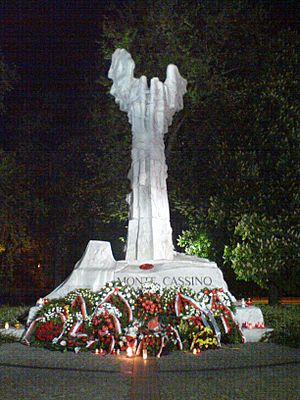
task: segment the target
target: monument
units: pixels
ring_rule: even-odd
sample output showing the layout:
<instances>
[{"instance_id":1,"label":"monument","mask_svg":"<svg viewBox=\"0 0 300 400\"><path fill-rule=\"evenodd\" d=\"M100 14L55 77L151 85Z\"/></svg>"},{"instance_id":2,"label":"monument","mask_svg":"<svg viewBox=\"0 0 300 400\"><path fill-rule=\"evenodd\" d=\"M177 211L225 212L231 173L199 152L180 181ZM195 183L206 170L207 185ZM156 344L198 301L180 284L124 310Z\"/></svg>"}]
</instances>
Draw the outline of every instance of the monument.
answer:
<instances>
[{"instance_id":1,"label":"monument","mask_svg":"<svg viewBox=\"0 0 300 400\"><path fill-rule=\"evenodd\" d=\"M158 78L152 78L148 89L147 79L144 75L138 79L134 77L135 64L130 54L125 49L117 49L113 55L111 67L108 75L113 81L111 92L120 108L128 114L128 120L132 127L132 162L128 177L131 182L132 191L127 198L129 206L129 219L126 256L126 260L155 260L162 259L173 260L172 230L170 223L170 216L166 182L167 176L167 168L164 147L164 136L172 122L173 115L183 108L183 96L186 92L186 80L181 77L176 65L169 65L167 69L167 78L163 84Z\"/></svg>"},{"instance_id":2,"label":"monument","mask_svg":"<svg viewBox=\"0 0 300 400\"><path fill-rule=\"evenodd\" d=\"M135 64L130 54L125 49L117 49L112 56L112 62L109 72L109 77L113 82L111 93L122 111L126 112L132 128L132 161L128 176L131 182L131 192L127 197L129 208L128 236L125 260L115 261L109 242L90 240L84 254L75 266L73 271L65 281L46 297L50 299L61 298L74 289L86 288L98 293L107 282L119 280L127 285L138 287L147 282L157 282L163 287L190 287L198 292L205 287L211 289L211 299L209 303L212 310L218 292L226 292L232 302L236 300L230 293L221 271L214 262L196 257L175 253L173 249L167 189L167 169L164 148L164 136L172 122L173 115L183 109L183 97L186 92L186 80L182 78L176 66L168 65L165 83L156 78L152 78L148 87L146 77L134 78ZM256 307L245 308L242 303L242 307L237 307L234 318L248 341L258 341L268 329L253 329L253 327L263 327L263 316L261 310ZM27 321L29 328L23 340L28 345L32 328L40 306L46 303L41 298L35 307L31 308ZM212 316L211 321L220 340L220 332ZM223 323L225 331L229 329L223 314ZM83 322L79 319L74 326L78 326ZM175 297L180 299L181 288ZM81 313L85 314L85 307Z\"/></svg>"},{"instance_id":3,"label":"monument","mask_svg":"<svg viewBox=\"0 0 300 400\"><path fill-rule=\"evenodd\" d=\"M83 256L75 266L70 276L48 296L49 298L62 297L72 290L78 288L88 288L96 291L109 281L119 279L130 285L138 286L145 282L153 281L165 286L188 286L196 290L204 287L228 289L222 273L215 263L208 260L176 253L173 248L167 188L167 168L165 156L164 136L167 132L175 113L183 109L183 97L186 92L187 81L182 78L176 66L171 64L167 68L166 79L163 83L156 77L152 78L148 87L146 76L134 77L135 64L130 54L124 49L118 49L113 53L112 61L108 76L113 82L110 92L122 111L126 112L132 128L132 138L131 165L128 176L131 182L131 192L127 197L129 208L129 219L125 261L115 261L109 242L90 241Z\"/></svg>"}]
</instances>

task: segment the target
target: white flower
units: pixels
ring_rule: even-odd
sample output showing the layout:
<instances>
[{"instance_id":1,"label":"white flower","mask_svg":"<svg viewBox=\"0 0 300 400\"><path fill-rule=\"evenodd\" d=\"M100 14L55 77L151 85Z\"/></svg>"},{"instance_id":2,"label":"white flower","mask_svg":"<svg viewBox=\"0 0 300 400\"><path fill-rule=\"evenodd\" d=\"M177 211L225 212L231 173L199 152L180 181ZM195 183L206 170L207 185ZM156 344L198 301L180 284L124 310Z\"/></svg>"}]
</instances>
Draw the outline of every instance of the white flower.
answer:
<instances>
[{"instance_id":1,"label":"white flower","mask_svg":"<svg viewBox=\"0 0 300 400\"><path fill-rule=\"evenodd\" d=\"M80 347L76 347L75 346L74 351L76 354L79 353L79 352L81 348Z\"/></svg>"},{"instance_id":2,"label":"white flower","mask_svg":"<svg viewBox=\"0 0 300 400\"><path fill-rule=\"evenodd\" d=\"M60 343L61 346L66 346L67 342L64 340L63 339Z\"/></svg>"}]
</instances>

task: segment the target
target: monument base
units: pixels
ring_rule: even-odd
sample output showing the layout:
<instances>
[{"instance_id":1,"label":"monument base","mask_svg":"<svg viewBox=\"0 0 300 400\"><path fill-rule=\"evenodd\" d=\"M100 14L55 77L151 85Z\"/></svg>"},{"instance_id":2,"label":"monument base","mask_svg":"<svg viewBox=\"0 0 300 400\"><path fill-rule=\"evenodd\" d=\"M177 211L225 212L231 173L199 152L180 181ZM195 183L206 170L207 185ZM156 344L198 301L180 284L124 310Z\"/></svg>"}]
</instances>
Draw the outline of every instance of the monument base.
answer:
<instances>
[{"instance_id":1,"label":"monument base","mask_svg":"<svg viewBox=\"0 0 300 400\"><path fill-rule=\"evenodd\" d=\"M82 288L90 289L95 292L99 290L108 282L114 280L114 275L116 266L116 262L113 256L110 243L110 242L90 240L82 257L75 265L74 269L70 275L55 289L48 295L46 297L50 299L61 298L67 295L71 291L75 289Z\"/></svg>"},{"instance_id":2,"label":"monument base","mask_svg":"<svg viewBox=\"0 0 300 400\"><path fill-rule=\"evenodd\" d=\"M224 291L228 291L228 287L223 277L222 271L218 268L217 264L206 259L175 253L173 260L149 260L141 262L137 261L119 261L116 263L115 278L120 280L130 286L138 287L144 283L149 282L157 283L164 287L177 287L181 286L188 287L197 291L204 288L223 288ZM144 270L143 265L154 266L150 269Z\"/></svg>"},{"instance_id":3,"label":"monument base","mask_svg":"<svg viewBox=\"0 0 300 400\"><path fill-rule=\"evenodd\" d=\"M232 303L237 301L229 292L227 284L224 279L222 271L218 268L217 264L206 259L175 253L173 261L167 260L127 261L116 261L113 256L110 243L101 241L90 241L82 257L76 264L73 271L66 280L47 296L50 299L61 298L67 295L70 291L81 288L86 288L96 292L100 290L107 282L118 280L130 286L138 287L147 282L154 282L159 284L163 287L177 287L182 286L189 287L195 291L199 291L204 288L212 289L215 288L223 288L231 298ZM263 316L261 310L257 307L237 307L235 314L236 321L242 330L247 341L254 342L261 340L264 334L268 334L273 330L267 329L255 329L257 324L263 325ZM39 307L37 306L31 308L27 321L27 325L36 318ZM244 323L252 325L251 329L244 329Z\"/></svg>"},{"instance_id":4,"label":"monument base","mask_svg":"<svg viewBox=\"0 0 300 400\"><path fill-rule=\"evenodd\" d=\"M113 256L110 243L108 242L90 240L82 257L76 264L73 271L66 280L62 283L46 297L50 299L63 297L72 290L80 288L86 288L96 291L101 289L107 282L115 280L120 280L130 286L138 287L145 282L155 282L164 287L186 286L197 291L203 288L223 288L224 291L228 291L228 287L223 277L222 271L218 268L217 264L206 259L175 253L173 261L167 260L125 261L116 261ZM141 264L148 264L153 265L153 268L146 270L140 268Z\"/></svg>"}]
</instances>

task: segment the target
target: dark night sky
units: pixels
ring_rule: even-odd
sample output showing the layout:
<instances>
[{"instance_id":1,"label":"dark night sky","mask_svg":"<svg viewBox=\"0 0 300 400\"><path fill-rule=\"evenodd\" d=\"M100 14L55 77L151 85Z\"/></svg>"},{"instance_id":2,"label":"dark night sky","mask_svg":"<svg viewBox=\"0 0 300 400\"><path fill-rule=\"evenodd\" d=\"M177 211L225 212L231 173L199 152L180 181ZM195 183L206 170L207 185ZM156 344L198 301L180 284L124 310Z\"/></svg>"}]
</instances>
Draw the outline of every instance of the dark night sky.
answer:
<instances>
[{"instance_id":1,"label":"dark night sky","mask_svg":"<svg viewBox=\"0 0 300 400\"><path fill-rule=\"evenodd\" d=\"M18 1L2 1L0 6L1 26L0 46L8 61L16 64L24 80L30 85L41 84L52 84L64 86L75 78L81 79L84 68L93 60L97 47L96 41L101 34L101 23L103 11L111 1L103 0L94 1L86 0L81 1L77 0L70 1L62 0L43 1L35 0L24 0ZM283 1L270 0L265 2L267 5L271 3L274 7L273 18L282 25L296 25L297 21L298 2L289 0Z\"/></svg>"},{"instance_id":2,"label":"dark night sky","mask_svg":"<svg viewBox=\"0 0 300 400\"><path fill-rule=\"evenodd\" d=\"M96 40L100 33L103 2L81 1L9 1L1 5L2 23L1 46L7 60L15 64L23 79L30 85L41 84L52 84L64 86L75 78L81 78L81 72L93 57L97 48Z\"/></svg>"},{"instance_id":3,"label":"dark night sky","mask_svg":"<svg viewBox=\"0 0 300 400\"><path fill-rule=\"evenodd\" d=\"M32 94L37 91L58 95L62 106L57 105L57 110L64 109L64 121L59 121L60 117L57 111L56 128L64 126L63 132L75 132L80 123L79 118L81 104L78 97L85 77L92 70L92 66L95 62L98 46L96 42L101 35L101 27L103 8L108 3L104 1L30 1L10 1L0 3L0 47L8 63L15 66L19 80L14 85L14 90L7 96L6 101L7 112L2 118L18 118L17 110L21 110L24 103L31 101ZM9 130L9 123L4 122L3 146L8 149L14 149L18 139L13 128ZM54 134L55 138L47 138L52 148L56 146L60 134ZM69 123L69 129L65 128Z\"/></svg>"},{"instance_id":4,"label":"dark night sky","mask_svg":"<svg viewBox=\"0 0 300 400\"><path fill-rule=\"evenodd\" d=\"M96 42L101 35L101 24L103 12L108 10L109 4L118 2L114 0L99 0L95 1L85 0L54 0L50 1L28 0L7 0L0 3L0 46L7 62L15 64L19 77L19 82L15 86L9 100L13 106L17 106L36 89L56 91L62 95L64 101L69 104L70 111L73 100L76 103L77 92L95 60L98 46ZM264 2L267 6L272 3L272 13L274 21L283 27L290 26L296 26L299 7L297 1L288 0L284 1L269 0ZM72 111L66 118L72 119Z\"/></svg>"}]
</instances>

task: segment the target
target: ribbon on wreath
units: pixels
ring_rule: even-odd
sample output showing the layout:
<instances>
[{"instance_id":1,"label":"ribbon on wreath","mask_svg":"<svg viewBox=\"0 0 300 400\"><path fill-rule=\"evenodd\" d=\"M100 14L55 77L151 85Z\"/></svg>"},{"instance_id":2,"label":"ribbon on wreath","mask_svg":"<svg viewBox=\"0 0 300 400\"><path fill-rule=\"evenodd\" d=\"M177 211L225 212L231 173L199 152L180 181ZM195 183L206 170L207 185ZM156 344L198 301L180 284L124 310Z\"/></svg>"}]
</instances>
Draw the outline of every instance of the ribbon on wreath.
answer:
<instances>
[{"instance_id":1,"label":"ribbon on wreath","mask_svg":"<svg viewBox=\"0 0 300 400\"><path fill-rule=\"evenodd\" d=\"M74 309L77 304L80 306L81 312L84 321L85 320L87 319L87 312L86 303L83 297L79 294L72 303L71 305L72 309L73 307Z\"/></svg>"},{"instance_id":2,"label":"ribbon on wreath","mask_svg":"<svg viewBox=\"0 0 300 400\"><path fill-rule=\"evenodd\" d=\"M111 354L115 346L115 339L114 335L107 330L104 332L99 330L98 333L98 335L101 341L101 338L105 338L103 337L106 336L109 338L110 342L107 354Z\"/></svg>"},{"instance_id":3,"label":"ribbon on wreath","mask_svg":"<svg viewBox=\"0 0 300 400\"><path fill-rule=\"evenodd\" d=\"M231 316L232 317L230 309L226 306L224 304L221 300L218 294L216 289L212 289L212 294L210 302L210 309L211 311L217 308L217 302L221 303L222 304L222 308L224 311L222 315L220 316L222 324L223 324L224 330L226 334L229 333L231 328L230 327L229 322L227 316L227 314L230 314Z\"/></svg>"},{"instance_id":4,"label":"ribbon on wreath","mask_svg":"<svg viewBox=\"0 0 300 400\"><path fill-rule=\"evenodd\" d=\"M36 325L39 321L44 320L44 317L39 317L32 321L24 336L21 341L21 343L28 345L30 345L30 340L34 329ZM63 335L66 329L66 325L67 319L65 315L61 312L54 311L54 312L49 315L49 318L53 317L58 316L63 324L63 327L61 333L51 341L56 344Z\"/></svg>"},{"instance_id":5,"label":"ribbon on wreath","mask_svg":"<svg viewBox=\"0 0 300 400\"><path fill-rule=\"evenodd\" d=\"M77 333L82 326L83 324L84 326L84 321L80 320L79 320L73 324L69 332L69 336L79 338L79 339L83 337L88 337L88 335L84 333Z\"/></svg>"},{"instance_id":6,"label":"ribbon on wreath","mask_svg":"<svg viewBox=\"0 0 300 400\"><path fill-rule=\"evenodd\" d=\"M121 325L118 318L113 314L111 313L109 314L110 316L113 320L116 332L120 335L122 332Z\"/></svg>"},{"instance_id":7,"label":"ribbon on wreath","mask_svg":"<svg viewBox=\"0 0 300 400\"><path fill-rule=\"evenodd\" d=\"M182 293L178 292L176 296L175 303L175 312L177 317L180 315L181 309L183 302L187 302L189 304L193 307L201 312L201 318L205 327L210 328L210 326L208 322L206 317L208 317L212 325L219 345L220 345L221 341L221 333L213 314L210 310L205 309L196 301L189 296L183 295Z\"/></svg>"},{"instance_id":8,"label":"ribbon on wreath","mask_svg":"<svg viewBox=\"0 0 300 400\"><path fill-rule=\"evenodd\" d=\"M44 319L44 317L39 317L35 319L34 319L29 326L26 332L21 341L21 343L26 345L29 346L30 346L30 341L32 334L33 331L35 326L39 321Z\"/></svg>"},{"instance_id":9,"label":"ribbon on wreath","mask_svg":"<svg viewBox=\"0 0 300 400\"><path fill-rule=\"evenodd\" d=\"M206 317L208 314L208 310L204 309L200 304L189 296L183 295L182 293L178 292L175 299L175 304L174 304L176 316L179 317L180 315L181 310L183 302L186 302L196 309L198 309L199 310L201 314L201 318L205 327L209 327Z\"/></svg>"},{"instance_id":10,"label":"ribbon on wreath","mask_svg":"<svg viewBox=\"0 0 300 400\"><path fill-rule=\"evenodd\" d=\"M162 336L161 339L161 345L159 350L156 356L158 358L160 358L162 352L165 345L165 340L166 336Z\"/></svg>"},{"instance_id":11,"label":"ribbon on wreath","mask_svg":"<svg viewBox=\"0 0 300 400\"><path fill-rule=\"evenodd\" d=\"M213 327L213 329L215 333L218 343L219 346L221 346L221 332L219 328L212 312L210 311L208 311L208 313L209 319Z\"/></svg>"},{"instance_id":12,"label":"ribbon on wreath","mask_svg":"<svg viewBox=\"0 0 300 400\"><path fill-rule=\"evenodd\" d=\"M224 328L224 330L226 334L229 333L231 328L230 327L228 320L224 314L223 313L220 317Z\"/></svg>"},{"instance_id":13,"label":"ribbon on wreath","mask_svg":"<svg viewBox=\"0 0 300 400\"><path fill-rule=\"evenodd\" d=\"M176 328L175 328L171 325L168 326L168 327L170 331L174 333L176 338L176 340L178 344L179 350L182 350L183 348L183 346L179 333Z\"/></svg>"},{"instance_id":14,"label":"ribbon on wreath","mask_svg":"<svg viewBox=\"0 0 300 400\"><path fill-rule=\"evenodd\" d=\"M86 348L90 348L91 347L98 342L95 340L91 340L87 341L87 343Z\"/></svg>"},{"instance_id":15,"label":"ribbon on wreath","mask_svg":"<svg viewBox=\"0 0 300 400\"><path fill-rule=\"evenodd\" d=\"M115 346L115 339L113 335L111 333L111 341L109 347L108 353L111 354Z\"/></svg>"},{"instance_id":16,"label":"ribbon on wreath","mask_svg":"<svg viewBox=\"0 0 300 400\"><path fill-rule=\"evenodd\" d=\"M103 331L99 330L98 333L99 338L103 337L104 336L108 336L110 339L110 343L108 351L109 354L111 354L115 346L116 340L114 335L107 329L108 330ZM113 321L116 334L120 335L122 332L121 326L119 320L113 313L108 313L107 311L107 314ZM99 304L97 307L98 310L99 306ZM94 311L94 313L93 316L95 313Z\"/></svg>"},{"instance_id":17,"label":"ribbon on wreath","mask_svg":"<svg viewBox=\"0 0 300 400\"><path fill-rule=\"evenodd\" d=\"M109 302L110 298L114 295L118 296L122 301L125 304L129 322L130 322L133 320L133 316L131 308L126 298L120 293L119 288L115 288L110 291L96 308L96 310L93 312L95 313L98 307L102 305L104 303Z\"/></svg>"},{"instance_id":18,"label":"ribbon on wreath","mask_svg":"<svg viewBox=\"0 0 300 400\"><path fill-rule=\"evenodd\" d=\"M143 337L140 341L136 351L137 356L138 354L139 356L143 345L145 341Z\"/></svg>"},{"instance_id":19,"label":"ribbon on wreath","mask_svg":"<svg viewBox=\"0 0 300 400\"><path fill-rule=\"evenodd\" d=\"M137 341L136 337L128 335L126 337L126 341L127 347L137 348L136 353L138 354L139 347L142 342L142 340L140 343L138 347L137 346Z\"/></svg>"},{"instance_id":20,"label":"ribbon on wreath","mask_svg":"<svg viewBox=\"0 0 300 400\"><path fill-rule=\"evenodd\" d=\"M237 329L240 334L242 339L242 343L246 343L246 338L243 333L238 323L237 323L234 315L230 309L226 307L224 311L225 316L226 314L227 313L235 324Z\"/></svg>"},{"instance_id":21,"label":"ribbon on wreath","mask_svg":"<svg viewBox=\"0 0 300 400\"><path fill-rule=\"evenodd\" d=\"M234 315L230 309L230 308L225 305L221 300L216 290L215 289L212 291L212 295L210 303L210 308L215 310L217 301L223 305L223 314L221 315L221 319L225 332L225 333L229 333L231 329L227 315L229 315L229 316L236 325L237 328L241 336L243 344L247 341L235 318Z\"/></svg>"},{"instance_id":22,"label":"ribbon on wreath","mask_svg":"<svg viewBox=\"0 0 300 400\"><path fill-rule=\"evenodd\" d=\"M207 310L203 309L198 302L191 298L190 296L184 295L182 293L178 292L175 299L175 304L174 304L176 316L179 317L180 315L183 302L185 302L189 304L193 307L197 309L202 313L207 314Z\"/></svg>"}]
</instances>

